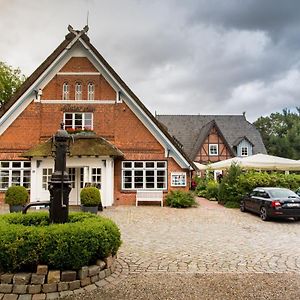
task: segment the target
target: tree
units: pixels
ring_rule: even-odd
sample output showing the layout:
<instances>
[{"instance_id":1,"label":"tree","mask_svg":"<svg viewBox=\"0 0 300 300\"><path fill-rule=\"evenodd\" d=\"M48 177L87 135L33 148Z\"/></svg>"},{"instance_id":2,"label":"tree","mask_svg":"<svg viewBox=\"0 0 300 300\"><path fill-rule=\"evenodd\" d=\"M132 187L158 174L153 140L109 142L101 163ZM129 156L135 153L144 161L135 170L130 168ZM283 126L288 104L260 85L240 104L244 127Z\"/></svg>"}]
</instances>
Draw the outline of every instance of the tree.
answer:
<instances>
[{"instance_id":1,"label":"tree","mask_svg":"<svg viewBox=\"0 0 300 300\"><path fill-rule=\"evenodd\" d=\"M15 69L12 67L3 62L0 62L0 108L4 103L8 101L20 86L25 80L25 76L21 74L21 72L19 68Z\"/></svg>"},{"instance_id":2,"label":"tree","mask_svg":"<svg viewBox=\"0 0 300 300\"><path fill-rule=\"evenodd\" d=\"M292 112L288 109L284 109L281 114L280 112L273 113L269 116L265 117L261 117L253 123L259 131L262 137L264 143L269 154L279 156L295 159L300 159L300 107L296 107L296 112Z\"/></svg>"}]
</instances>

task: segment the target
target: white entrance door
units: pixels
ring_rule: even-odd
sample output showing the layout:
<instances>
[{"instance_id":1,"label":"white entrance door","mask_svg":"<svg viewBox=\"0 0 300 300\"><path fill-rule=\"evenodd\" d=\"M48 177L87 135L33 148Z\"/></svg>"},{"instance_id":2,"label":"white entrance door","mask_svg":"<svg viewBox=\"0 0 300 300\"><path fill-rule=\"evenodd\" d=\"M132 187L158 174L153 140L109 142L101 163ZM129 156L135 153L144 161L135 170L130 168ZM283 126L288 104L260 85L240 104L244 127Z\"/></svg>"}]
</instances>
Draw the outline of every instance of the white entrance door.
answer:
<instances>
[{"instance_id":1,"label":"white entrance door","mask_svg":"<svg viewBox=\"0 0 300 300\"><path fill-rule=\"evenodd\" d=\"M71 189L72 187L69 197L69 204L72 205L80 205L80 193L81 189L83 186L83 168L68 168L68 172L71 183Z\"/></svg>"}]
</instances>

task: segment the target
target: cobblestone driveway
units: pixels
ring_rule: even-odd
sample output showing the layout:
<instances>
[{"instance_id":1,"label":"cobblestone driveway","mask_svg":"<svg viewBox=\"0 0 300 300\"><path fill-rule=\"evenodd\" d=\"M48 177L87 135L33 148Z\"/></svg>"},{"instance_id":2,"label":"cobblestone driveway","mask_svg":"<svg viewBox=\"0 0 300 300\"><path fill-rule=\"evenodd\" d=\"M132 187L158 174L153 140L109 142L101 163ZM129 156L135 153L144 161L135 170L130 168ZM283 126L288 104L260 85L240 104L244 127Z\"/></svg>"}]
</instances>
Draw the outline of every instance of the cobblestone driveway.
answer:
<instances>
[{"instance_id":1,"label":"cobblestone driveway","mask_svg":"<svg viewBox=\"0 0 300 300\"><path fill-rule=\"evenodd\" d=\"M188 209L174 209L166 207L162 208L157 206L122 206L105 210L104 214L114 220L121 228L123 244L119 252L119 272L125 274L156 272L215 273L256 273L278 273L287 272L300 274L300 222L288 221L278 221L264 222L257 216L247 213L242 213L238 210L226 209L216 204L200 198L200 207Z\"/></svg>"}]
</instances>

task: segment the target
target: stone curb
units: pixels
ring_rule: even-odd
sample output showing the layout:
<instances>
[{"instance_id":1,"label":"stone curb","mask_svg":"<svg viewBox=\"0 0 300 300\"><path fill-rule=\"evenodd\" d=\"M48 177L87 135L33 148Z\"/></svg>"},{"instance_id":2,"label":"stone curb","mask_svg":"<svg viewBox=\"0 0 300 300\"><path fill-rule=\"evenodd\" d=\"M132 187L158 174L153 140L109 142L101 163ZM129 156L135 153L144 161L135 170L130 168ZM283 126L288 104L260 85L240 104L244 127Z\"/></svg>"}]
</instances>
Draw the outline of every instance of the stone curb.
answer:
<instances>
[{"instance_id":1,"label":"stone curb","mask_svg":"<svg viewBox=\"0 0 300 300\"><path fill-rule=\"evenodd\" d=\"M72 271L64 271L52 270L48 271L48 266L38 266L36 273L24 273L10 274L6 273L0 275L0 300L10 299L15 300L36 300L57 299L67 297L71 295L85 292L89 292L99 287L107 284L112 280L107 280L109 276L115 272L119 273L118 267L116 265L116 256L111 256L103 261L99 260L97 261L96 265L82 267L78 272Z\"/></svg>"}]
</instances>

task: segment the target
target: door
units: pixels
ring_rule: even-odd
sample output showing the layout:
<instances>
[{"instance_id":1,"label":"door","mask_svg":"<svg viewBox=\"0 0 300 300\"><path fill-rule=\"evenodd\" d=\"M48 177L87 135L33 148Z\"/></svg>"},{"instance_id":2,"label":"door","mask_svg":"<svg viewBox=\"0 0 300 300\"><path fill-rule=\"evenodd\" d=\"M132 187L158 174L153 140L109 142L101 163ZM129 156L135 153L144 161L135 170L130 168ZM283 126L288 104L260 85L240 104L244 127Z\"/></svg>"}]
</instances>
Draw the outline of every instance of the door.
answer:
<instances>
[{"instance_id":1,"label":"door","mask_svg":"<svg viewBox=\"0 0 300 300\"><path fill-rule=\"evenodd\" d=\"M83 168L68 168L68 172L71 183L71 189L72 187L69 197L69 204L72 205L80 205L80 192L83 187Z\"/></svg>"}]
</instances>

